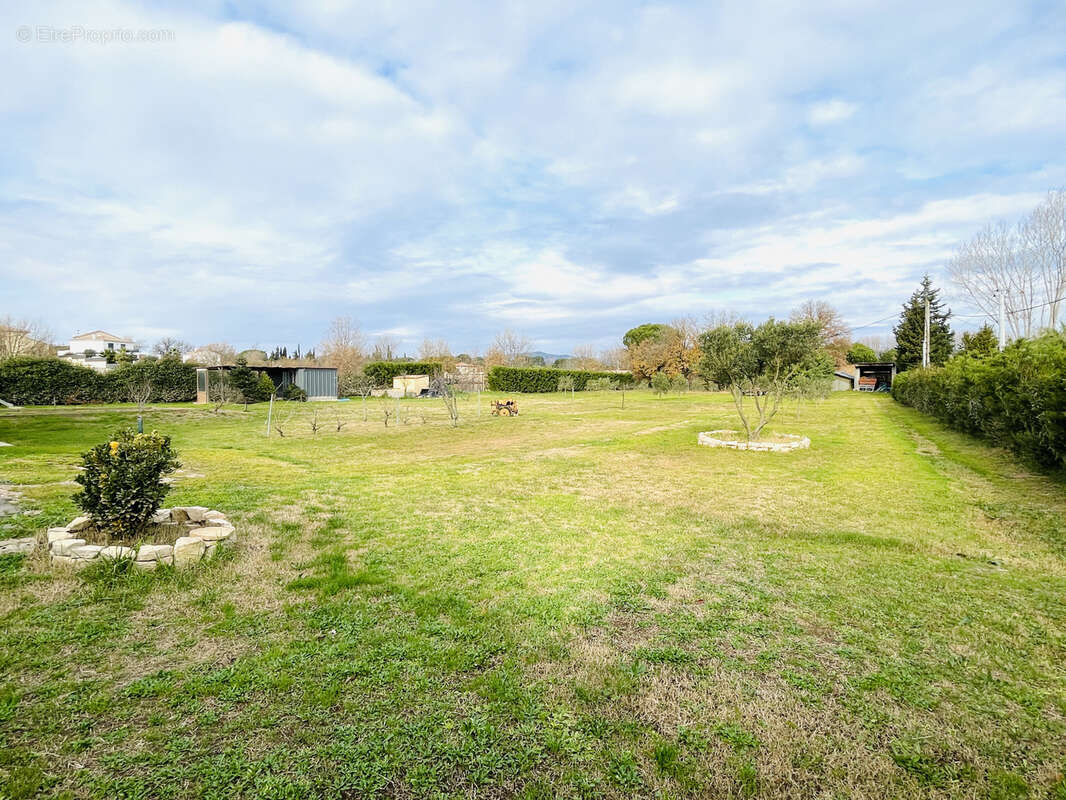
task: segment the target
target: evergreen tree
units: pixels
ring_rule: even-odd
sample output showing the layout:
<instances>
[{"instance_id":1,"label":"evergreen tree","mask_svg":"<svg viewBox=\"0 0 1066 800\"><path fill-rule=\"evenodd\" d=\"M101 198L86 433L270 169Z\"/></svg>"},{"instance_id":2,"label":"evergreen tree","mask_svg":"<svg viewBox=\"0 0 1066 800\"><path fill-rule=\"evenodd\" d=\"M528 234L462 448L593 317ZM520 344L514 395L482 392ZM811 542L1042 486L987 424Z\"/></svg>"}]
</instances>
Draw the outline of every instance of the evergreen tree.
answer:
<instances>
[{"instance_id":1,"label":"evergreen tree","mask_svg":"<svg viewBox=\"0 0 1066 800\"><path fill-rule=\"evenodd\" d=\"M975 333L964 332L962 336L962 352L976 357L986 357L994 354L998 348L998 339L991 326L986 323Z\"/></svg>"},{"instance_id":2,"label":"evergreen tree","mask_svg":"<svg viewBox=\"0 0 1066 800\"><path fill-rule=\"evenodd\" d=\"M242 356L236 359L236 367L229 372L229 380L231 385L238 390L246 403L256 399L256 391L258 383L258 376L256 372L247 366L247 360Z\"/></svg>"},{"instance_id":3,"label":"evergreen tree","mask_svg":"<svg viewBox=\"0 0 1066 800\"><path fill-rule=\"evenodd\" d=\"M263 401L268 401L273 393L277 390L272 380L265 371L259 377L256 389L256 399Z\"/></svg>"},{"instance_id":4,"label":"evergreen tree","mask_svg":"<svg viewBox=\"0 0 1066 800\"><path fill-rule=\"evenodd\" d=\"M894 329L897 347L897 369L904 370L922 365L922 346L924 335L925 305L928 300L930 314L930 365L943 365L952 354L954 337L948 322L951 315L950 309L945 310L939 296L940 290L932 286L931 278L927 273L923 278L920 286L903 307L899 322Z\"/></svg>"}]
</instances>

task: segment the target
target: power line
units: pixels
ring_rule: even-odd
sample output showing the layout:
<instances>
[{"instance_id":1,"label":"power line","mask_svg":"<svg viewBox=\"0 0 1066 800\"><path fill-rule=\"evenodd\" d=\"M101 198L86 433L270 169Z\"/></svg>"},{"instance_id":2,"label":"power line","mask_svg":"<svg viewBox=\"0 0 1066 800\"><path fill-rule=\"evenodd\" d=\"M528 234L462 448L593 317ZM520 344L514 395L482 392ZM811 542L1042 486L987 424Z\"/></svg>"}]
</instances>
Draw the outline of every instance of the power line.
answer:
<instances>
[{"instance_id":1,"label":"power line","mask_svg":"<svg viewBox=\"0 0 1066 800\"><path fill-rule=\"evenodd\" d=\"M863 325L855 326L851 326L851 330L857 330L868 327L887 321L894 319L899 315L893 314L886 317Z\"/></svg>"},{"instance_id":2,"label":"power line","mask_svg":"<svg viewBox=\"0 0 1066 800\"><path fill-rule=\"evenodd\" d=\"M1007 309L1007 314L1014 314L1048 306L1060 302L1066 301L1066 295L1056 299L1026 307L1014 309ZM965 315L953 314L952 316L959 319L993 317L994 315L990 313L981 313L983 314Z\"/></svg>"},{"instance_id":3,"label":"power line","mask_svg":"<svg viewBox=\"0 0 1066 800\"><path fill-rule=\"evenodd\" d=\"M1060 302L1066 301L1066 294L1056 299L1024 308L1012 309L1007 310L1007 314L1014 314L1047 306ZM851 326L851 330L858 330L876 325L896 318L898 314L893 314L884 318L858 326ZM961 319L994 318L995 315L988 313L967 315L952 314L952 318Z\"/></svg>"}]
</instances>

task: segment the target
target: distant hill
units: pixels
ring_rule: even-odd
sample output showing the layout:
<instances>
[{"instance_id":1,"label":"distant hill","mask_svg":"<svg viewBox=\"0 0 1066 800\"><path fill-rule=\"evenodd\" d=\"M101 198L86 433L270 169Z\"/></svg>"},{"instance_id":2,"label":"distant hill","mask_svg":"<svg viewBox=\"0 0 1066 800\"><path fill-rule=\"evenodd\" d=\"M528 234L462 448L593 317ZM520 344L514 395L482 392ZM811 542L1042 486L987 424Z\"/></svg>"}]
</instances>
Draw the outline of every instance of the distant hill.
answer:
<instances>
[{"instance_id":1,"label":"distant hill","mask_svg":"<svg viewBox=\"0 0 1066 800\"><path fill-rule=\"evenodd\" d=\"M555 360L572 358L571 355L554 354L541 351L533 351L526 354L529 358L535 358L539 357L543 358L546 365L551 366Z\"/></svg>"}]
</instances>

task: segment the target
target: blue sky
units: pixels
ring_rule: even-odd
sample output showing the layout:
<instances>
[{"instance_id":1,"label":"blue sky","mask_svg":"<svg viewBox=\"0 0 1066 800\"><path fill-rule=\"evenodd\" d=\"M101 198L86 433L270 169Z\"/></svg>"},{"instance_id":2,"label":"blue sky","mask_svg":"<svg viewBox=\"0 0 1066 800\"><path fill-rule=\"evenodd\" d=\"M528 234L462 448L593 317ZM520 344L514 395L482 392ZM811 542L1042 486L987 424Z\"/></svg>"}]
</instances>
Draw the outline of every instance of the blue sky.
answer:
<instances>
[{"instance_id":1,"label":"blue sky","mask_svg":"<svg viewBox=\"0 0 1066 800\"><path fill-rule=\"evenodd\" d=\"M318 342L331 316L352 315L369 336L387 331L413 352L423 337L444 338L458 351L484 351L498 330L514 328L547 352L567 352L580 343L611 347L632 325L729 308L750 317L783 316L806 297L827 298L855 326L896 312L926 270L946 284L944 265L955 243L990 221L1015 220L1066 179L1066 4L1059 2L586 3L388 3L343 9L333 2L202 2L179 3L9 3L0 12L0 136L0 312L41 319L61 338L98 327L146 341L172 334L196 343L224 340L243 346ZM37 27L173 31L171 42L38 42ZM17 41L21 25L35 31L29 43ZM945 293L958 311L967 311L948 285ZM885 333L885 324L855 334Z\"/></svg>"}]
</instances>

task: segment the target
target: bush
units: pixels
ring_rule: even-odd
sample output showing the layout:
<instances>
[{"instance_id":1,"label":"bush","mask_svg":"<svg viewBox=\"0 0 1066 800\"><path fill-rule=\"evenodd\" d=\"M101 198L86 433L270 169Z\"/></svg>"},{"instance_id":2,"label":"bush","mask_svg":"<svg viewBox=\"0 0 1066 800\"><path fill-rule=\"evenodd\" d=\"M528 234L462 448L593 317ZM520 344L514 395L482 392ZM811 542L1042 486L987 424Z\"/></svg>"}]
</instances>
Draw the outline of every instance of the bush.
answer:
<instances>
[{"instance_id":1,"label":"bush","mask_svg":"<svg viewBox=\"0 0 1066 800\"><path fill-rule=\"evenodd\" d=\"M594 378L587 381L585 388L586 391L604 391L611 390L614 386L614 382L608 378Z\"/></svg>"},{"instance_id":2,"label":"bush","mask_svg":"<svg viewBox=\"0 0 1066 800\"><path fill-rule=\"evenodd\" d=\"M255 391L255 396L258 401L268 401L275 392L276 388L272 380L266 372L260 374Z\"/></svg>"},{"instance_id":3,"label":"bush","mask_svg":"<svg viewBox=\"0 0 1066 800\"><path fill-rule=\"evenodd\" d=\"M196 368L176 358L166 357L155 360L143 360L123 365L103 375L90 368L56 358L41 358L19 357L0 362L0 398L19 405L40 405L123 402L128 400L130 385L147 381L152 389L149 402L184 402L196 399Z\"/></svg>"},{"instance_id":4,"label":"bush","mask_svg":"<svg viewBox=\"0 0 1066 800\"><path fill-rule=\"evenodd\" d=\"M441 362L374 362L366 364L363 369L364 374L373 380L376 387L391 387L395 377L407 374L425 374L432 377L442 372L443 368Z\"/></svg>"},{"instance_id":5,"label":"bush","mask_svg":"<svg viewBox=\"0 0 1066 800\"><path fill-rule=\"evenodd\" d=\"M83 455L83 471L74 478L83 488L73 498L77 506L91 518L98 529L116 538L129 538L140 532L160 506L170 487L161 480L180 466L171 447L170 438L157 433L139 434L128 428L116 433L112 441L98 445Z\"/></svg>"},{"instance_id":6,"label":"bush","mask_svg":"<svg viewBox=\"0 0 1066 800\"><path fill-rule=\"evenodd\" d=\"M283 386L278 395L280 399L291 401L295 401L302 402L307 401L307 395L305 390L293 383L290 383Z\"/></svg>"},{"instance_id":7,"label":"bush","mask_svg":"<svg viewBox=\"0 0 1066 800\"><path fill-rule=\"evenodd\" d=\"M669 377L665 373L657 372L651 377L650 384L653 393L659 396L663 396L669 392L671 387L671 382Z\"/></svg>"},{"instance_id":8,"label":"bush","mask_svg":"<svg viewBox=\"0 0 1066 800\"><path fill-rule=\"evenodd\" d=\"M573 379L575 391L584 391L589 381L601 378L632 383L632 376L627 373L611 373L580 370L565 370L549 368L495 366L489 370L486 382L487 388L492 391L526 393L547 393L557 391L560 379L567 376Z\"/></svg>"},{"instance_id":9,"label":"bush","mask_svg":"<svg viewBox=\"0 0 1066 800\"><path fill-rule=\"evenodd\" d=\"M846 356L847 362L851 364L876 362L877 358L875 351L867 345L859 342L854 342L848 350Z\"/></svg>"},{"instance_id":10,"label":"bush","mask_svg":"<svg viewBox=\"0 0 1066 800\"><path fill-rule=\"evenodd\" d=\"M121 366L117 369L102 376L105 393L96 401L101 402L118 402L128 400L127 386L147 380L151 386L151 394L148 402L188 402L194 400L196 395L196 368L191 364L184 363L177 357L168 356L153 360L141 360Z\"/></svg>"},{"instance_id":11,"label":"bush","mask_svg":"<svg viewBox=\"0 0 1066 800\"><path fill-rule=\"evenodd\" d=\"M1033 340L1019 340L1001 352L987 357L957 356L942 367L909 370L896 376L891 392L896 400L933 416L953 428L989 439L1046 468L1062 469L1066 464L1066 333L1052 333Z\"/></svg>"},{"instance_id":12,"label":"bush","mask_svg":"<svg viewBox=\"0 0 1066 800\"><path fill-rule=\"evenodd\" d=\"M0 398L18 405L37 405L86 403L99 401L104 390L104 376L89 368L55 358L18 357L3 361L0 365Z\"/></svg>"}]
</instances>

